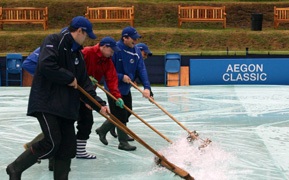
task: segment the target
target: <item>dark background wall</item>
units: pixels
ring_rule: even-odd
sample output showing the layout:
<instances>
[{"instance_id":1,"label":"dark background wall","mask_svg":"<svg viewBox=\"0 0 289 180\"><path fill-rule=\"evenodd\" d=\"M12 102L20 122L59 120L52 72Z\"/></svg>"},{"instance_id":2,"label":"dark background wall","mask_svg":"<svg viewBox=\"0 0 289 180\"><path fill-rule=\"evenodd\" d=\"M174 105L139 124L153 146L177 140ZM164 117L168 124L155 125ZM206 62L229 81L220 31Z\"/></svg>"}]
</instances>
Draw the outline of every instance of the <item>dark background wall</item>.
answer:
<instances>
[{"instance_id":1,"label":"dark background wall","mask_svg":"<svg viewBox=\"0 0 289 180\"><path fill-rule=\"evenodd\" d=\"M145 62L147 69L150 81L153 84L163 84L164 82L164 55L157 55L155 56L149 57ZM1 72L1 76L2 86L5 86L6 80L6 61L6 57L0 57ZM23 61L25 58L27 57L23 57ZM13 77L12 75L11 77Z\"/></svg>"},{"instance_id":2,"label":"dark background wall","mask_svg":"<svg viewBox=\"0 0 289 180\"><path fill-rule=\"evenodd\" d=\"M165 55L152 55L154 56L148 58L145 62L147 68L149 79L152 85L153 84L164 84L164 59ZM213 59L211 60L222 58L220 59L229 58L238 58L242 59L249 58L268 57L272 58L277 57L288 57L288 55L261 55L257 55L249 54L246 56L196 56L182 55L181 58L181 65L184 66L189 66L189 60L192 59ZM6 58L4 57L0 57L1 72L1 76L2 86L5 86L6 80L5 81L6 73L5 75L6 63ZM25 59L25 57L22 58Z\"/></svg>"},{"instance_id":3,"label":"dark background wall","mask_svg":"<svg viewBox=\"0 0 289 180\"><path fill-rule=\"evenodd\" d=\"M158 55L160 56L153 56L148 58L145 62L150 80L152 84L163 84L164 82L164 56L162 55ZM0 57L1 75L1 81L2 86L5 86L6 82L6 57ZM25 58L27 57L23 57L23 61ZM14 77L12 76L11 76L12 78Z\"/></svg>"}]
</instances>

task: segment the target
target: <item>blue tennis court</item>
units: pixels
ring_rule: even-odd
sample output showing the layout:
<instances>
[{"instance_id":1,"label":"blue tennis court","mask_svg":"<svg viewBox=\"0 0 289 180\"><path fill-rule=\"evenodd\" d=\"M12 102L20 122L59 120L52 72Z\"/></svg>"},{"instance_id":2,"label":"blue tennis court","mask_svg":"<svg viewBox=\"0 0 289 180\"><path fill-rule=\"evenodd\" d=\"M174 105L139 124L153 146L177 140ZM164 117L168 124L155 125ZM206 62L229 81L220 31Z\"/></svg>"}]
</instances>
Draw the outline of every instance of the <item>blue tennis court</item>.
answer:
<instances>
[{"instance_id":1,"label":"blue tennis court","mask_svg":"<svg viewBox=\"0 0 289 180\"><path fill-rule=\"evenodd\" d=\"M155 101L170 113L188 129L197 131L203 139L208 138L213 141L209 146L200 150L198 148L202 141L191 143L186 140L187 132L158 108L142 97L136 89L132 89L134 107L133 111L168 138L175 143L169 143L139 120L133 116L127 126L149 145L164 156L172 163L186 171L197 180L243 180L247 179L262 180L280 180L289 179L289 157L287 152L289 148L289 86L247 85L234 85L218 86L212 85L210 86L163 87L152 87L155 95ZM94 124L91 136L88 142L87 151L97 156L97 160L88 160L72 159L72 170L69 175L69 180L90 180L95 179L120 180L124 179L147 180L182 179L164 168L157 166L154 162L155 155L136 141L130 143L137 146L137 150L132 152L123 151L118 149L118 141L108 133L107 137L109 144L106 146L101 143L94 131L105 119L94 112ZM0 87L0 93L0 148L0 175L1 179L8 179L5 169L7 165L23 152L23 144L35 137L40 131L37 120L26 115L27 106L30 87ZM22 174L22 180L36 179L43 180L53 179L53 173L48 170L48 160L42 160L41 164L36 164ZM96 90L101 97L106 97L101 90Z\"/></svg>"}]
</instances>

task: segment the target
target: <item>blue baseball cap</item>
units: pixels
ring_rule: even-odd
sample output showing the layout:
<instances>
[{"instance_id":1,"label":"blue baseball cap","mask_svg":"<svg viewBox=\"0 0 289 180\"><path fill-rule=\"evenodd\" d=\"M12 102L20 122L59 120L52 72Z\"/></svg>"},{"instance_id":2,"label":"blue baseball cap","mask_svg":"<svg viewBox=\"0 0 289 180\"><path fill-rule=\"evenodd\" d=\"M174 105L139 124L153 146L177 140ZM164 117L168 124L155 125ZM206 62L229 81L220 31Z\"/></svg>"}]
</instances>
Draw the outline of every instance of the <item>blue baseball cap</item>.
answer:
<instances>
[{"instance_id":1,"label":"blue baseball cap","mask_svg":"<svg viewBox=\"0 0 289 180\"><path fill-rule=\"evenodd\" d=\"M127 36L128 36L135 40L139 38L141 38L141 37L136 30L136 29L130 26L127 26L129 27L124 28L122 32L122 37Z\"/></svg>"},{"instance_id":2,"label":"blue baseball cap","mask_svg":"<svg viewBox=\"0 0 289 180\"><path fill-rule=\"evenodd\" d=\"M92 25L90 21L84 17L82 16L77 16L73 18L70 24L70 26L76 29L80 28L82 29L88 34L89 38L94 39L96 39L96 35L93 32Z\"/></svg>"},{"instance_id":3,"label":"blue baseball cap","mask_svg":"<svg viewBox=\"0 0 289 180\"><path fill-rule=\"evenodd\" d=\"M148 46L144 43L139 43L135 45L140 49L140 50L145 52L145 53L149 55L147 56L152 56L152 52L149 50Z\"/></svg>"},{"instance_id":4,"label":"blue baseball cap","mask_svg":"<svg viewBox=\"0 0 289 180\"><path fill-rule=\"evenodd\" d=\"M100 46L104 46L104 45L113 49L114 52L117 52L122 50L117 46L116 42L113 38L109 37L103 37L105 38L101 39L100 44L99 42Z\"/></svg>"}]
</instances>

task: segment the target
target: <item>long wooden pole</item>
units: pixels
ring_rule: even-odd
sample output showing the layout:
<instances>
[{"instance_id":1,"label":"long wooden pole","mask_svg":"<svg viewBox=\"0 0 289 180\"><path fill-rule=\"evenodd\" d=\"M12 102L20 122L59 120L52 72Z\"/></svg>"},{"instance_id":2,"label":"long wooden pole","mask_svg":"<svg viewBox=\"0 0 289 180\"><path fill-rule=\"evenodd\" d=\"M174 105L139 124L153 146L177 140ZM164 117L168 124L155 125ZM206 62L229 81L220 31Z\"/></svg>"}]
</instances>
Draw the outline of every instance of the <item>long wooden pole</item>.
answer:
<instances>
[{"instance_id":1,"label":"long wooden pole","mask_svg":"<svg viewBox=\"0 0 289 180\"><path fill-rule=\"evenodd\" d=\"M188 129L175 118L167 111L163 108L157 103L156 102L153 98L149 97L149 100L154 104L166 114L173 120L178 124L185 130L189 133L191 131ZM130 84L135 88L142 93L142 90L135 84L131 81L130 80Z\"/></svg>"},{"instance_id":2,"label":"long wooden pole","mask_svg":"<svg viewBox=\"0 0 289 180\"><path fill-rule=\"evenodd\" d=\"M189 173L173 164L167 160L164 156L160 154L146 143L140 138L132 131L123 124L120 120L116 118L113 114L109 113L106 115L100 112L100 114L112 123L123 131L128 134L141 144L150 151L158 157L159 159L158 163L159 163L182 178L188 180L194 180L194 179ZM77 88L80 92L84 94L87 98L99 107L101 108L101 104L100 104L81 87L78 84Z\"/></svg>"},{"instance_id":3,"label":"long wooden pole","mask_svg":"<svg viewBox=\"0 0 289 180\"><path fill-rule=\"evenodd\" d=\"M196 139L201 139L194 133L196 132L193 132L188 129L175 118L167 111L163 108L157 103L156 102L153 98L149 97L149 101L153 103L154 104L166 114L180 126L185 130L186 130L191 138L191 139L195 140ZM135 84L131 81L130 80L130 84L135 88L142 93L142 90ZM204 139L203 141L205 141Z\"/></svg>"},{"instance_id":4,"label":"long wooden pole","mask_svg":"<svg viewBox=\"0 0 289 180\"><path fill-rule=\"evenodd\" d=\"M137 115L137 114L125 105L124 104L124 108L129 112L132 114L146 125L154 131L159 135L170 143L172 143L172 141L165 136L156 129L149 124L143 119ZM118 100L110 93L110 92L105 89L100 85L97 83L96 82L97 87L104 91L107 94L116 101Z\"/></svg>"}]
</instances>

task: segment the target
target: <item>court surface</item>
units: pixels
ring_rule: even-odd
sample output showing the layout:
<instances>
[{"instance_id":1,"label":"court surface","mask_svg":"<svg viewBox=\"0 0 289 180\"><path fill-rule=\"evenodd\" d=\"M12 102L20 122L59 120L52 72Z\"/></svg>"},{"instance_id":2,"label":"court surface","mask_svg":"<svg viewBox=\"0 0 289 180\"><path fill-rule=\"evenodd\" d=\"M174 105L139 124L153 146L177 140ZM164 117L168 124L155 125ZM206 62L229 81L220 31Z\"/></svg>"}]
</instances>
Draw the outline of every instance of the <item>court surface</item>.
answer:
<instances>
[{"instance_id":1,"label":"court surface","mask_svg":"<svg viewBox=\"0 0 289 180\"><path fill-rule=\"evenodd\" d=\"M197 180L280 180L289 179L289 158L288 154L289 144L289 86L267 86L263 85L237 86L229 86L199 86L177 87L153 87L156 102L169 112L188 129L197 131L202 139L209 138L213 142L207 147L199 151L198 146L202 141L191 143L186 140L187 132L160 109L142 97L136 89L132 88L133 101L134 107L133 111L174 143L169 143L139 120L132 115L127 126L150 146L158 152L162 154L172 163L186 171ZM72 170L69 175L69 180L92 180L96 179L119 180L171 180L182 179L164 168L157 166L154 162L155 155L135 141L130 144L137 146L137 150L132 152L118 150L118 141L108 133L107 137L109 144L106 146L101 143L94 131L105 119L94 111L94 123L90 139L88 141L87 150L97 156L97 160L88 160L72 159ZM40 131L37 119L26 116L27 105L30 87L0 87L0 179L9 179L4 168L23 152L23 144L35 137ZM42 160L41 164L36 164L22 174L22 180L46 180L53 179L53 173L48 171L47 160ZM106 97L101 90L97 90L99 96Z\"/></svg>"}]
</instances>

